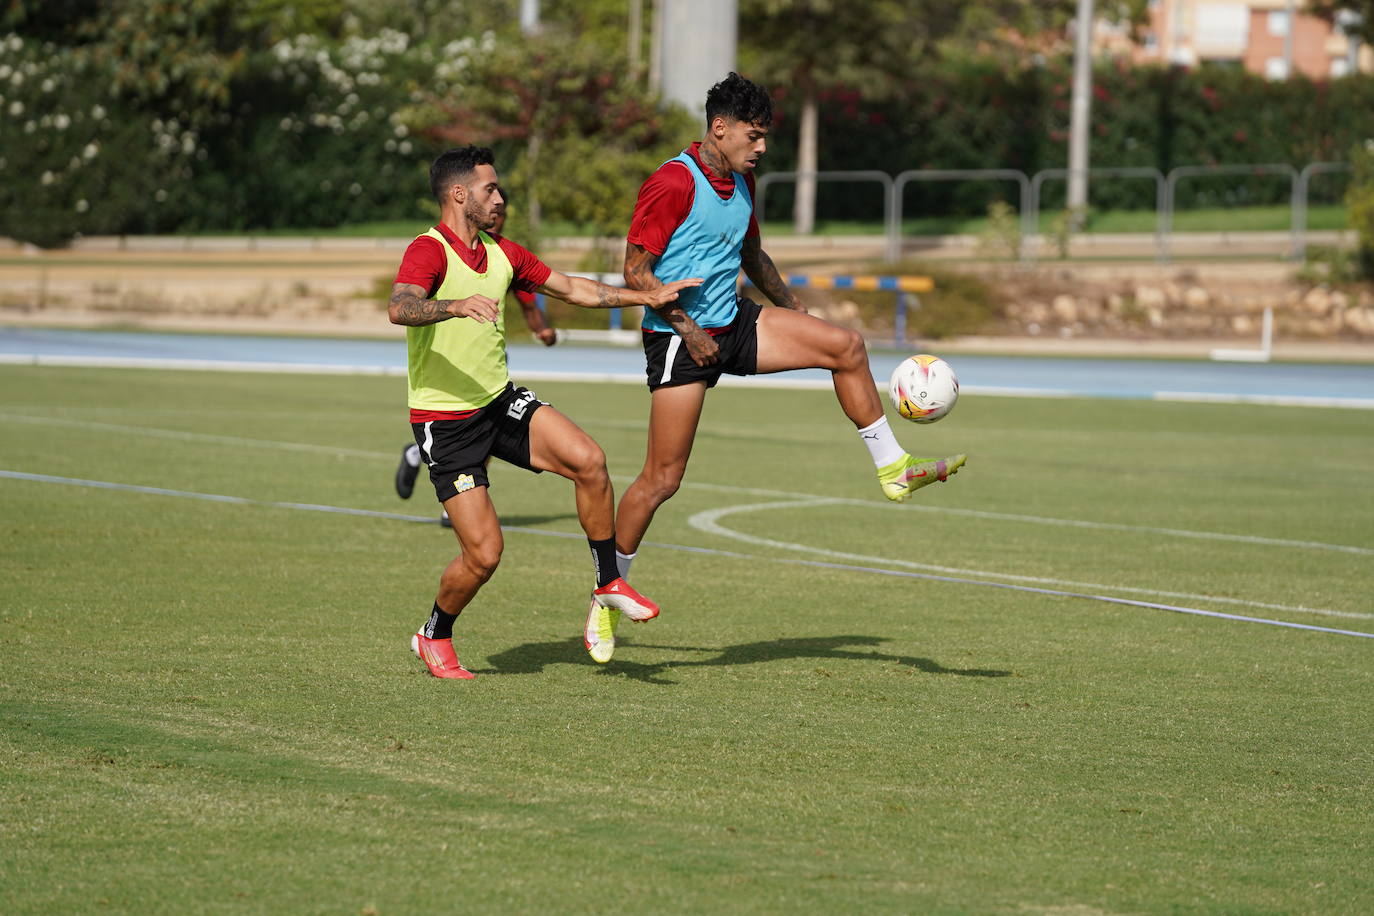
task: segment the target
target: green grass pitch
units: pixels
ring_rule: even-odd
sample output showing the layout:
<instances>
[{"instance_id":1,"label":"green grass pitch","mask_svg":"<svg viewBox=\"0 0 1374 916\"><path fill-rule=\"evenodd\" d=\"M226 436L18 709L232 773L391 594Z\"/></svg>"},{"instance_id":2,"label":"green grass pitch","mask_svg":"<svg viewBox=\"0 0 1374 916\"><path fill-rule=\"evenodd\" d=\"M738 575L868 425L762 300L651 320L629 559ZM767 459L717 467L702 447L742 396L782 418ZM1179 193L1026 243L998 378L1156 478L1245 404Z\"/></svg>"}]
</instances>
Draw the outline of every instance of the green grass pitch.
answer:
<instances>
[{"instance_id":1,"label":"green grass pitch","mask_svg":"<svg viewBox=\"0 0 1374 916\"><path fill-rule=\"evenodd\" d=\"M459 622L459 656L480 675L471 683L432 680L407 649L455 545L423 483L408 504L391 492L393 463L407 437L402 379L0 366L0 909L7 913L858 912L953 913L1345 913L1374 911L1374 639L1156 609L1160 605L1374 634L1374 424L1368 411L966 396L952 415L933 427L893 423L914 452L971 454L966 470L900 508L882 501L866 454L827 392L720 388L711 395L686 485L659 513L634 569L635 582L665 607L658 621L629 626L613 663L595 666L579 643L592 566L566 480L494 468L493 497L509 528L502 568ZM621 491L642 461L648 395L635 385L534 385L599 439Z\"/></svg>"}]
</instances>

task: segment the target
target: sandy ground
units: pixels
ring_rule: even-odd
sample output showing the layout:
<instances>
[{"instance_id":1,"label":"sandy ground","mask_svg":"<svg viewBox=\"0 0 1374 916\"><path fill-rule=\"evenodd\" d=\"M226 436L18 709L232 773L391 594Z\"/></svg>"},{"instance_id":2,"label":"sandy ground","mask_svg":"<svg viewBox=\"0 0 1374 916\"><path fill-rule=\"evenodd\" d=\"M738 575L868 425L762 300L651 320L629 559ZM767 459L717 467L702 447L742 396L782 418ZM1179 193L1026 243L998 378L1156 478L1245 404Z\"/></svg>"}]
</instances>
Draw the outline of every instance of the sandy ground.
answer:
<instances>
[{"instance_id":1,"label":"sandy ground","mask_svg":"<svg viewBox=\"0 0 1374 916\"><path fill-rule=\"evenodd\" d=\"M0 326L111 327L167 330L345 336L401 337L403 331L386 321L384 302L407 239L195 239L90 239L66 250L46 252L14 245L0 245ZM1026 337L972 337L938 342L942 352L1044 353L1062 355L1204 356L1213 348L1251 345L1234 341ZM882 240L860 237L810 240L780 239L768 245L780 269L840 273L882 258ZM1127 270L1139 276L1163 278L1185 269L1248 284L1289 282L1293 264L1281 261L1220 262L1186 265L1079 263L1072 268L1084 281L1106 279ZM1374 344L1343 341L1277 341L1275 358L1374 361ZM544 259L559 270L574 270L583 251L569 246L547 248Z\"/></svg>"}]
</instances>

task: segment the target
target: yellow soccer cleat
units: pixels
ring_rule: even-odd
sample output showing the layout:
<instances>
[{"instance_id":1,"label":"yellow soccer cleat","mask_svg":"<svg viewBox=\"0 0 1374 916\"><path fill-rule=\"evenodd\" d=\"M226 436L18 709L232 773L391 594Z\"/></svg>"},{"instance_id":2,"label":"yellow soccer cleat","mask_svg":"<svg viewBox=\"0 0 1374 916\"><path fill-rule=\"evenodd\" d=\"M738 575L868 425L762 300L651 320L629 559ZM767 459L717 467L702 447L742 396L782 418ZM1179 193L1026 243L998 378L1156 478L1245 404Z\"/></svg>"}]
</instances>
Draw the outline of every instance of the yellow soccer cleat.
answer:
<instances>
[{"instance_id":1,"label":"yellow soccer cleat","mask_svg":"<svg viewBox=\"0 0 1374 916\"><path fill-rule=\"evenodd\" d=\"M609 662L613 656L615 648L615 631L621 615L618 609L601 605L597 600L591 600L584 632L584 646L595 662L602 664Z\"/></svg>"},{"instance_id":2,"label":"yellow soccer cleat","mask_svg":"<svg viewBox=\"0 0 1374 916\"><path fill-rule=\"evenodd\" d=\"M890 500L897 502L906 501L916 490L933 483L945 480L957 472L966 463L967 455L960 454L941 459L918 458L905 453L901 458L878 470L878 479L884 495Z\"/></svg>"}]
</instances>

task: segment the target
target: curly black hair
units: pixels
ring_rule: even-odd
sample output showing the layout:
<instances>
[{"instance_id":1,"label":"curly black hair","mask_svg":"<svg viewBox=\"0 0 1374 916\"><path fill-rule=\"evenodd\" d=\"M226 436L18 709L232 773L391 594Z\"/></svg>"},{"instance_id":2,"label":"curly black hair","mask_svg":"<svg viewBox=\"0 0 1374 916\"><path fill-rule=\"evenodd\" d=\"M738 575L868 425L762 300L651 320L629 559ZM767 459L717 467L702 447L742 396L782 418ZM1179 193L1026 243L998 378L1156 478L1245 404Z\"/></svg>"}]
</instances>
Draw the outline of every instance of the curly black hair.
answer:
<instances>
[{"instance_id":1,"label":"curly black hair","mask_svg":"<svg viewBox=\"0 0 1374 916\"><path fill-rule=\"evenodd\" d=\"M765 128L772 127L773 111L771 98L767 90L732 71L725 79L713 85L707 93L705 109L708 126L718 116Z\"/></svg>"}]
</instances>

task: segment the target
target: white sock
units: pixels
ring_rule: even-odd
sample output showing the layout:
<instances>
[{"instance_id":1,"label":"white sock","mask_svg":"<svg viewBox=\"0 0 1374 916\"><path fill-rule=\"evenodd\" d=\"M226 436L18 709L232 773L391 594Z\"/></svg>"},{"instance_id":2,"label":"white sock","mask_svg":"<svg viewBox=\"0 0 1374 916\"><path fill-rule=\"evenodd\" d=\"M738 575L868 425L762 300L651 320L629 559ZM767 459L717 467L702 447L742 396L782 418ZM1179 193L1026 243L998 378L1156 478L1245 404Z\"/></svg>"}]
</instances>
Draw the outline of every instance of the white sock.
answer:
<instances>
[{"instance_id":1,"label":"white sock","mask_svg":"<svg viewBox=\"0 0 1374 916\"><path fill-rule=\"evenodd\" d=\"M876 422L857 431L869 451L876 467L881 468L894 462L906 453L905 449L897 442L886 417L882 417Z\"/></svg>"},{"instance_id":2,"label":"white sock","mask_svg":"<svg viewBox=\"0 0 1374 916\"><path fill-rule=\"evenodd\" d=\"M421 452L419 446L415 444L410 444L404 452L404 459L409 466L417 469L421 463Z\"/></svg>"},{"instance_id":3,"label":"white sock","mask_svg":"<svg viewBox=\"0 0 1374 916\"><path fill-rule=\"evenodd\" d=\"M628 580L631 565L637 553L632 553L628 555L621 553L617 548L616 555L616 560L618 572L621 578Z\"/></svg>"}]
</instances>

